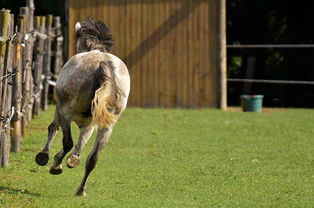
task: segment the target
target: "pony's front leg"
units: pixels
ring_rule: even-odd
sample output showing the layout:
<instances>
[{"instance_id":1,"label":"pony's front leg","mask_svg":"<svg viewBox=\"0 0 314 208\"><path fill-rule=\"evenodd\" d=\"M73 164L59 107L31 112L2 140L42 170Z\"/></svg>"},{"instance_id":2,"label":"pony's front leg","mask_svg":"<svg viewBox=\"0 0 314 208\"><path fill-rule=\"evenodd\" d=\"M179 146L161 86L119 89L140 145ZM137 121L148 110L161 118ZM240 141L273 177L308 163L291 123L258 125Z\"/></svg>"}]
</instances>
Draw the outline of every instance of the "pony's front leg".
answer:
<instances>
[{"instance_id":1,"label":"pony's front leg","mask_svg":"<svg viewBox=\"0 0 314 208\"><path fill-rule=\"evenodd\" d=\"M55 113L55 118L53 122L49 125L48 130L48 138L47 142L45 146L42 150L42 151L37 154L35 160L38 165L43 166L47 164L49 160L49 151L51 147L53 140L57 134L59 127L59 126L56 114Z\"/></svg>"},{"instance_id":2,"label":"pony's front leg","mask_svg":"<svg viewBox=\"0 0 314 208\"><path fill-rule=\"evenodd\" d=\"M85 127L85 126L80 128L80 134L79 136L77 145L76 145L74 150L71 155L67 158L67 165L69 168L73 168L78 166L79 164L80 158L79 160L80 154L84 146L87 142L91 136L93 132L94 128L95 127L89 127L91 126Z\"/></svg>"},{"instance_id":3,"label":"pony's front leg","mask_svg":"<svg viewBox=\"0 0 314 208\"><path fill-rule=\"evenodd\" d=\"M62 172L62 166L61 164L63 159L67 153L71 150L73 146L73 142L71 134L71 122L65 119L62 115L63 114L58 113L58 115L60 126L62 129L63 137L62 141L63 145L63 147L60 152L57 153L54 158L54 162L51 168L50 169L50 173L53 174L61 174Z\"/></svg>"},{"instance_id":4,"label":"pony's front leg","mask_svg":"<svg viewBox=\"0 0 314 208\"><path fill-rule=\"evenodd\" d=\"M87 179L92 170L95 168L100 151L101 151L108 142L112 131L113 126L109 126L111 127L101 129L99 130L98 131L96 139L93 150L92 151L89 155L87 159L85 169L85 173L81 183L76 193L74 194L77 196L82 196L86 195L85 191L85 187Z\"/></svg>"}]
</instances>

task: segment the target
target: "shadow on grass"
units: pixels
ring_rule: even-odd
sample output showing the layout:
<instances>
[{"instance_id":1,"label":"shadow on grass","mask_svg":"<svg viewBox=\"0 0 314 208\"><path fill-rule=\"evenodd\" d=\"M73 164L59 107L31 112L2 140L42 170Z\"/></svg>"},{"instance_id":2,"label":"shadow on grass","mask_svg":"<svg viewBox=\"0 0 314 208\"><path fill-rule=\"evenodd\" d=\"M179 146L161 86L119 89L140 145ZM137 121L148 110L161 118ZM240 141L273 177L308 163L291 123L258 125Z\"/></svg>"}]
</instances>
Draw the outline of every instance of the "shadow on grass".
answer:
<instances>
[{"instance_id":1,"label":"shadow on grass","mask_svg":"<svg viewBox=\"0 0 314 208\"><path fill-rule=\"evenodd\" d=\"M29 192L28 190L24 189L15 189L8 187L0 186L0 192L4 192L8 194L23 194L31 196L37 196L35 197L41 196L40 194L36 193Z\"/></svg>"}]
</instances>

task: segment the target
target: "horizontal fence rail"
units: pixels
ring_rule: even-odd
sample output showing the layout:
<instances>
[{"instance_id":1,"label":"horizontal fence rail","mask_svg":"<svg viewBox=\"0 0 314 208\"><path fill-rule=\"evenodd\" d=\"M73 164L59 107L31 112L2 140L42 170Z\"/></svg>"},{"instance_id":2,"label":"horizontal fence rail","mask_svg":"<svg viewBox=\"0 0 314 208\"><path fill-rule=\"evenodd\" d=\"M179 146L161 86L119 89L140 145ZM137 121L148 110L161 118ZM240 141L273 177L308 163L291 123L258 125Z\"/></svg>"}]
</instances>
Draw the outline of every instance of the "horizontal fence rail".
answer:
<instances>
[{"instance_id":1,"label":"horizontal fence rail","mask_svg":"<svg viewBox=\"0 0 314 208\"><path fill-rule=\"evenodd\" d=\"M279 84L286 84L303 85L314 85L314 81L304 81L286 80L272 80L254 79L244 79L232 78L228 78L227 81L230 82L238 82L255 83L262 83Z\"/></svg>"},{"instance_id":2,"label":"horizontal fence rail","mask_svg":"<svg viewBox=\"0 0 314 208\"><path fill-rule=\"evenodd\" d=\"M260 48L301 48L314 48L314 44L233 44L231 45L227 45L227 48Z\"/></svg>"}]
</instances>

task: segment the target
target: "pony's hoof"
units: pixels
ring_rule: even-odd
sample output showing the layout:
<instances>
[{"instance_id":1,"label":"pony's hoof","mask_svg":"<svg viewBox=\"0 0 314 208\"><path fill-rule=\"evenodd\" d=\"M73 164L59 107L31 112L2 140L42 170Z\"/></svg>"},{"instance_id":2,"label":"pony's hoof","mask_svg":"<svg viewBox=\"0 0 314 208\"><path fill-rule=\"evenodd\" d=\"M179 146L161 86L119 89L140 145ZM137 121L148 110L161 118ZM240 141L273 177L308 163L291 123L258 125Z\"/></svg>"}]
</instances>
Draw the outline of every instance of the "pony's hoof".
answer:
<instances>
[{"instance_id":1,"label":"pony's hoof","mask_svg":"<svg viewBox=\"0 0 314 208\"><path fill-rule=\"evenodd\" d=\"M75 196L86 196L86 192L84 190L80 190L80 188L75 194Z\"/></svg>"},{"instance_id":2,"label":"pony's hoof","mask_svg":"<svg viewBox=\"0 0 314 208\"><path fill-rule=\"evenodd\" d=\"M78 156L76 155L70 155L67 159L67 167L70 168L74 168L78 166L80 162L80 160Z\"/></svg>"},{"instance_id":3,"label":"pony's hoof","mask_svg":"<svg viewBox=\"0 0 314 208\"><path fill-rule=\"evenodd\" d=\"M56 168L51 167L50 170L50 174L57 175L61 174L62 172L62 166L61 165Z\"/></svg>"},{"instance_id":4,"label":"pony's hoof","mask_svg":"<svg viewBox=\"0 0 314 208\"><path fill-rule=\"evenodd\" d=\"M40 152L36 155L35 159L36 163L41 166L43 166L47 164L49 160L49 156L47 152Z\"/></svg>"}]
</instances>

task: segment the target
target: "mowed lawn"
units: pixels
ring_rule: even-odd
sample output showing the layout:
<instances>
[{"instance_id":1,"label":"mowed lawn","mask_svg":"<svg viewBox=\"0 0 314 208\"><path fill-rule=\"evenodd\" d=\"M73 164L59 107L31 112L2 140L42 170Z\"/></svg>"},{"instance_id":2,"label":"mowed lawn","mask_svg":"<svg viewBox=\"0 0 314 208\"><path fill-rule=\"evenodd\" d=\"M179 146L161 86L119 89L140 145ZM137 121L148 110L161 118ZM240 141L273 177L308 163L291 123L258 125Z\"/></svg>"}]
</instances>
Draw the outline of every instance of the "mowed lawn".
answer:
<instances>
[{"instance_id":1,"label":"mowed lawn","mask_svg":"<svg viewBox=\"0 0 314 208\"><path fill-rule=\"evenodd\" d=\"M120 119L115 128L109 143L101 153L96 168L89 178L86 197L74 197L74 193L83 175L86 158L92 147L95 135L90 140L83 152L80 166L74 169L68 169L64 163L63 173L57 176L48 174L54 154L61 149L61 131L55 140L48 165L44 167L37 166L34 160L35 155L40 151L46 141L47 127L53 116L54 105L31 122L27 129L27 136L22 140L22 152L10 155L10 163L7 168L0 170L0 206L9 208L20 207L143 207L257 207L314 207L314 110L292 109L269 110L261 114L224 111L210 109L194 110L142 109L128 108ZM79 129L73 125L73 137L76 144Z\"/></svg>"}]
</instances>

